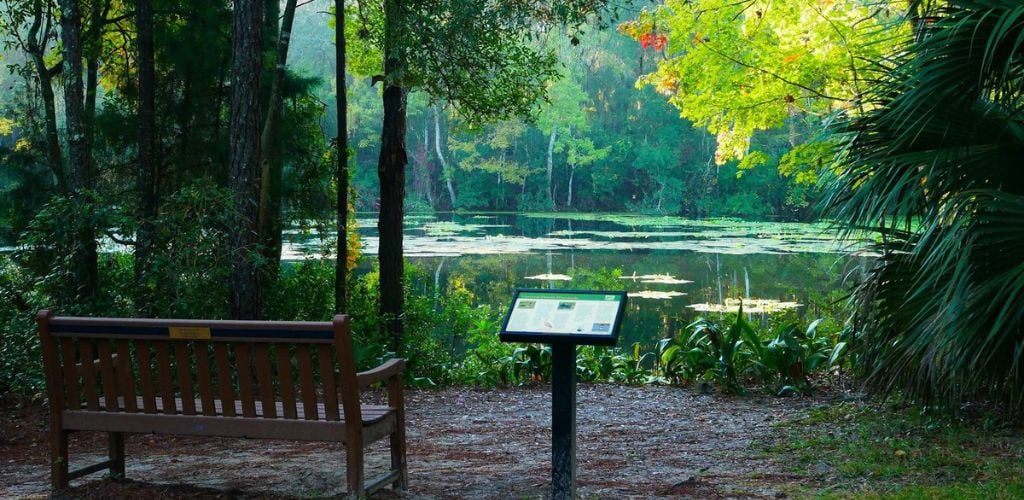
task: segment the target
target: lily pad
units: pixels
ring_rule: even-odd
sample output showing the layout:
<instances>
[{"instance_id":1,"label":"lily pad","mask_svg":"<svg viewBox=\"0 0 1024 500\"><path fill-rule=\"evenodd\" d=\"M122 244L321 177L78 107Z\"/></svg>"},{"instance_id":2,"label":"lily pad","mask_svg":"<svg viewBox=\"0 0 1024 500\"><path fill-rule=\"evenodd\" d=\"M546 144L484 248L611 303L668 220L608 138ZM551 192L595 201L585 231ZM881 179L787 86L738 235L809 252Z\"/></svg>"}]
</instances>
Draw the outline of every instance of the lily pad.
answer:
<instances>
[{"instance_id":1,"label":"lily pad","mask_svg":"<svg viewBox=\"0 0 1024 500\"><path fill-rule=\"evenodd\" d=\"M642 290L644 291L628 292L628 297L633 297L646 299L665 300L687 295L686 293L673 291L664 292L666 291Z\"/></svg>"}]
</instances>

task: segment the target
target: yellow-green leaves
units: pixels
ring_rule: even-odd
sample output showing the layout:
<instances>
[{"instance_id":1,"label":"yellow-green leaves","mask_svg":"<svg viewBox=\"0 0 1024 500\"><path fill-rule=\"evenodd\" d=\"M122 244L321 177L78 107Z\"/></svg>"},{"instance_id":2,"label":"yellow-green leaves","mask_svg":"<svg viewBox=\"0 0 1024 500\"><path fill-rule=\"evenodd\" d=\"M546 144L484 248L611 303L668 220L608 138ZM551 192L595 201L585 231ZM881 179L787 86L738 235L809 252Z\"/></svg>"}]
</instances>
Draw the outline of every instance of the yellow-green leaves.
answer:
<instances>
[{"instance_id":1,"label":"yellow-green leaves","mask_svg":"<svg viewBox=\"0 0 1024 500\"><path fill-rule=\"evenodd\" d=\"M824 0L803 2L760 0L669 0L661 8L641 13L636 20L620 25L620 32L641 42L647 34L667 34L668 42L664 57L657 56L657 69L638 80L637 86L652 86L680 110L682 116L716 135L718 145L715 157L717 164L746 156L753 132L781 126L788 117L803 115L823 116L840 109L851 108L863 80L863 67L882 58L895 45L897 38L908 29L901 21L886 16L880 8L855 0Z\"/></svg>"}]
</instances>

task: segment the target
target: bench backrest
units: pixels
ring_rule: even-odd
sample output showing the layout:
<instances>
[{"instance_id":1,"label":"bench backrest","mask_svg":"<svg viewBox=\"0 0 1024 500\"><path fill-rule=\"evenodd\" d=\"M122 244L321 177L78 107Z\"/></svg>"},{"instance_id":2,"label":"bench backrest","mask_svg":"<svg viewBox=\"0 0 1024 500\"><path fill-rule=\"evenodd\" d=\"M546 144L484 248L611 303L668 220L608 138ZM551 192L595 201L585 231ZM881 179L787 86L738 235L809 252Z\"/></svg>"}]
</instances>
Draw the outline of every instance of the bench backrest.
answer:
<instances>
[{"instance_id":1,"label":"bench backrest","mask_svg":"<svg viewBox=\"0 0 1024 500\"><path fill-rule=\"evenodd\" d=\"M348 316L338 314L332 322L282 322L56 317L44 309L38 316L51 411L90 409L95 411L337 421L343 419L351 425L361 423L359 392ZM344 411L339 415L339 397Z\"/></svg>"}]
</instances>

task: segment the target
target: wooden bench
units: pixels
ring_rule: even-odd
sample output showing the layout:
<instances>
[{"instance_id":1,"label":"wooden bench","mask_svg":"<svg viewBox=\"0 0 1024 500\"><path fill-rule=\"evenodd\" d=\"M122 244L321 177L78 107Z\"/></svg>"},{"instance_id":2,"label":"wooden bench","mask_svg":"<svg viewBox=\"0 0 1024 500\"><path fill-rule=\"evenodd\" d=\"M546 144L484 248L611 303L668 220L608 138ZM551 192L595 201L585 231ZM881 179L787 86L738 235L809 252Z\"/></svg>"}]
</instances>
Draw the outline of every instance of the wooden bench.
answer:
<instances>
[{"instance_id":1,"label":"wooden bench","mask_svg":"<svg viewBox=\"0 0 1024 500\"><path fill-rule=\"evenodd\" d=\"M38 316L50 411L51 479L54 490L67 487L70 480L105 469L114 477L125 476L124 433L147 433L338 442L346 444L347 493L360 496L389 485L407 487L402 370L405 362L397 358L369 371L356 373L348 316L339 315L331 322L266 322L55 317L45 309ZM69 472L68 435L75 430L108 432L108 460ZM391 468L388 473L368 484L364 483L364 447L384 437L390 437ZM388 405L362 405L359 391L379 381L386 384Z\"/></svg>"}]
</instances>

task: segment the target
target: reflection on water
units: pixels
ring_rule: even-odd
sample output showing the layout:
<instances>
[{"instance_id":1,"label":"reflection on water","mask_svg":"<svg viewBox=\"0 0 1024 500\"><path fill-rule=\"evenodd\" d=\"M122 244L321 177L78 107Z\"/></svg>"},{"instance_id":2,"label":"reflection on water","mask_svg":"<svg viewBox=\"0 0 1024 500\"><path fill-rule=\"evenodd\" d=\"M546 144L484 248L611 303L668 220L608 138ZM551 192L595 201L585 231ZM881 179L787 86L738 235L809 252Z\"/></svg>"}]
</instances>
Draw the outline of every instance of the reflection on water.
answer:
<instances>
[{"instance_id":1,"label":"reflection on water","mask_svg":"<svg viewBox=\"0 0 1024 500\"><path fill-rule=\"evenodd\" d=\"M635 341L651 342L677 331L700 314L688 306L699 304L725 304L727 299L754 297L804 305L788 313L811 319L834 314L835 303L845 293L841 278L848 272L864 266L869 257L856 253L864 246L857 242L837 242L824 224L749 222L722 219L695 221L672 217L575 214L533 215L509 214L446 214L406 218L405 252L410 261L424 269L427 278L412 284L418 294L442 294L451 278L459 277L482 303L505 308L515 288L618 289L630 292L629 311L622 329L623 346ZM317 258L320 241L314 235L291 233L286 235L285 259ZM377 245L375 220L360 219L359 228L366 257L357 273L370 270Z\"/></svg>"}]
</instances>

